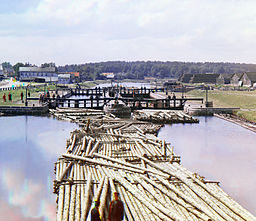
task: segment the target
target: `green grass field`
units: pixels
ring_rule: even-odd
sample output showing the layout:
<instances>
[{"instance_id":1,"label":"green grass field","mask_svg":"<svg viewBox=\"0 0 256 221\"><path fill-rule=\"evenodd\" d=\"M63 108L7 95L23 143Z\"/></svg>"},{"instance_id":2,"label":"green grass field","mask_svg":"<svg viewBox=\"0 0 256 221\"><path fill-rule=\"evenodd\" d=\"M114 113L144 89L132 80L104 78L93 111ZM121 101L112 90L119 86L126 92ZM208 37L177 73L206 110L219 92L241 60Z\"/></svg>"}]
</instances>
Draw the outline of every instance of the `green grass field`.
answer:
<instances>
[{"instance_id":1,"label":"green grass field","mask_svg":"<svg viewBox=\"0 0 256 221\"><path fill-rule=\"evenodd\" d=\"M23 106L26 104L21 102L21 93L22 91L24 96L24 100L25 102L26 93L26 89L23 89L19 88L15 90L4 91L0 91L0 106ZM39 94L44 92L44 90L55 90L56 86L54 85L49 85L45 87L42 83L42 85L37 85L37 87L36 88L32 88L34 87L28 89L28 92L30 92L30 97L39 97ZM8 101L8 94L11 93L12 95L12 102ZM4 92L6 95L6 102L4 102L3 98Z\"/></svg>"},{"instance_id":2,"label":"green grass field","mask_svg":"<svg viewBox=\"0 0 256 221\"><path fill-rule=\"evenodd\" d=\"M236 115L252 122L256 122L256 111L239 111L235 112Z\"/></svg>"},{"instance_id":3,"label":"green grass field","mask_svg":"<svg viewBox=\"0 0 256 221\"><path fill-rule=\"evenodd\" d=\"M231 91L213 90L209 90L208 93L208 100L213 102L214 107L233 107L233 108L237 107L243 109L253 109L251 110L242 110L235 112L235 114L246 119L251 121L256 122L256 91ZM203 90L194 90L187 93L187 97L204 97L205 99L206 94L207 93Z\"/></svg>"}]
</instances>

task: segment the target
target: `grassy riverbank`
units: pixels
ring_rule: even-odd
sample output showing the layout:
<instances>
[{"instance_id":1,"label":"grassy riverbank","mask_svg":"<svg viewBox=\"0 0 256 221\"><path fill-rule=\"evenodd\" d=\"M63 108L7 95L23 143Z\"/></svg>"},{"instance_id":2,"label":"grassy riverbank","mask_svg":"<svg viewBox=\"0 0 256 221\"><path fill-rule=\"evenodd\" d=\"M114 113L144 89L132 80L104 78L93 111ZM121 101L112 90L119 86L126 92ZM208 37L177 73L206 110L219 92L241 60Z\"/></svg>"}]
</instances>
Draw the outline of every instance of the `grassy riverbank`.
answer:
<instances>
[{"instance_id":1,"label":"grassy riverbank","mask_svg":"<svg viewBox=\"0 0 256 221\"><path fill-rule=\"evenodd\" d=\"M0 106L25 106L26 90L27 89L18 88L14 90L10 90L0 91ZM55 90L56 86L54 85L43 86L45 85L43 83L42 85L38 85L35 87L28 87L27 93L30 93L30 97L34 97L38 98L40 93L43 93L44 91L51 90ZM12 101L10 102L8 99L8 94L11 93L12 97ZM21 98L21 94L23 91L23 98L24 102L22 104ZM3 96L5 92L6 98L6 102L4 102Z\"/></svg>"},{"instance_id":2,"label":"grassy riverbank","mask_svg":"<svg viewBox=\"0 0 256 221\"><path fill-rule=\"evenodd\" d=\"M236 114L236 115L251 121L256 122L256 91L231 91L213 90L209 90L208 93L208 99L209 101L213 101L214 107L238 107L242 109L234 113ZM188 97L205 97L206 92L203 90L194 90L189 92L185 95Z\"/></svg>"}]
</instances>

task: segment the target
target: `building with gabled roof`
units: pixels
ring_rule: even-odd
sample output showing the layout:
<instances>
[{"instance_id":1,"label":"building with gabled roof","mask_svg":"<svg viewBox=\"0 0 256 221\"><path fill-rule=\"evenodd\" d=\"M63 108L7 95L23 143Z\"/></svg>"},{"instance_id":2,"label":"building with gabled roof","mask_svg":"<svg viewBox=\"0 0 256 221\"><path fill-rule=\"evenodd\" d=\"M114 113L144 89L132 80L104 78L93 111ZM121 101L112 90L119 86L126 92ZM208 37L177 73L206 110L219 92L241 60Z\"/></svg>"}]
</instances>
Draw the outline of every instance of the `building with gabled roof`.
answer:
<instances>
[{"instance_id":1,"label":"building with gabled roof","mask_svg":"<svg viewBox=\"0 0 256 221\"><path fill-rule=\"evenodd\" d=\"M19 67L19 80L22 81L30 81L47 82L57 82L58 80L57 68L55 67Z\"/></svg>"},{"instance_id":2,"label":"building with gabled roof","mask_svg":"<svg viewBox=\"0 0 256 221\"><path fill-rule=\"evenodd\" d=\"M222 85L226 84L230 84L232 76L233 76L233 74L227 73L225 74L221 74L217 77L216 82L218 84Z\"/></svg>"},{"instance_id":3,"label":"building with gabled roof","mask_svg":"<svg viewBox=\"0 0 256 221\"><path fill-rule=\"evenodd\" d=\"M4 77L4 73L3 68L1 63L0 65L0 80Z\"/></svg>"},{"instance_id":4,"label":"building with gabled roof","mask_svg":"<svg viewBox=\"0 0 256 221\"><path fill-rule=\"evenodd\" d=\"M241 80L240 80L243 74L244 73L236 73L231 77L230 84L233 86L241 86L242 83Z\"/></svg>"},{"instance_id":5,"label":"building with gabled roof","mask_svg":"<svg viewBox=\"0 0 256 221\"><path fill-rule=\"evenodd\" d=\"M248 73L243 73L243 75L241 77L240 81L242 81L242 85L248 87L254 86L256 83L256 72L246 72Z\"/></svg>"},{"instance_id":6,"label":"building with gabled roof","mask_svg":"<svg viewBox=\"0 0 256 221\"><path fill-rule=\"evenodd\" d=\"M190 81L193 76L192 74L183 74L183 76L182 74L178 80L183 83L190 83Z\"/></svg>"},{"instance_id":7,"label":"building with gabled roof","mask_svg":"<svg viewBox=\"0 0 256 221\"><path fill-rule=\"evenodd\" d=\"M193 76L190 81L190 83L201 83L212 84L216 84L216 80L219 75L220 74L197 74L193 75Z\"/></svg>"}]
</instances>

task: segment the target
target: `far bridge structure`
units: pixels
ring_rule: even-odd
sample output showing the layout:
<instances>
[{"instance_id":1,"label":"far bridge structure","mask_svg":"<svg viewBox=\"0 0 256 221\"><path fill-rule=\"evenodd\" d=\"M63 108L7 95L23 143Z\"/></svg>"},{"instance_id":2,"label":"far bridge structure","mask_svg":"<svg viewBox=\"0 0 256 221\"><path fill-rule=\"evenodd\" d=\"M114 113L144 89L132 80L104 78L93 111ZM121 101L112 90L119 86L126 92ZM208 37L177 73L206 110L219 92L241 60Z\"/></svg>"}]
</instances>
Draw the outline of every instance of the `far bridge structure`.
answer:
<instances>
[{"instance_id":1,"label":"far bridge structure","mask_svg":"<svg viewBox=\"0 0 256 221\"><path fill-rule=\"evenodd\" d=\"M47 98L47 102L51 105L57 107L67 107L80 108L95 109L102 110L107 103L111 101L119 100L123 102L133 110L148 109L155 109L178 110L183 110L184 106L187 101L199 101L203 102L203 98L189 98L183 97L179 98L168 96L165 98L152 98L151 94L159 92L166 92L166 88L148 88L144 87L138 88L130 88L122 87L118 88L112 87L96 87L89 89L78 88L72 89L67 89L67 93L59 98ZM38 100L38 98L28 98L28 100Z\"/></svg>"}]
</instances>

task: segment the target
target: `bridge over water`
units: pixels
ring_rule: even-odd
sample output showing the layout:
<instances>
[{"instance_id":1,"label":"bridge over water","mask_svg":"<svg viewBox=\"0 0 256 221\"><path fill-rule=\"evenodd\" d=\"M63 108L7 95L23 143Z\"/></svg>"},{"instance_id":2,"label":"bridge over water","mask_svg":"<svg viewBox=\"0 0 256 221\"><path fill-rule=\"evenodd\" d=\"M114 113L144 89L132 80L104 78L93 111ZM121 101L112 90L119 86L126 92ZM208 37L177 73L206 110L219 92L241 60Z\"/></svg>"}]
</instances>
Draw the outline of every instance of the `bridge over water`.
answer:
<instances>
[{"instance_id":1,"label":"bridge over water","mask_svg":"<svg viewBox=\"0 0 256 221\"><path fill-rule=\"evenodd\" d=\"M47 102L57 107L67 107L82 108L99 109L103 109L103 106L107 104L108 102L117 100L117 99L123 102L133 110L145 109L156 109L179 110L183 110L184 106L187 101L199 101L203 102L203 98L187 98L183 97L179 98L168 96L164 98L152 98L150 94L160 92L165 92L165 88L148 88L144 87L140 88L128 88L124 87L120 88L115 88L113 87L105 88L96 87L92 89L68 89L68 92L60 98L46 98ZM28 98L28 100L38 100L38 98Z\"/></svg>"}]
</instances>

